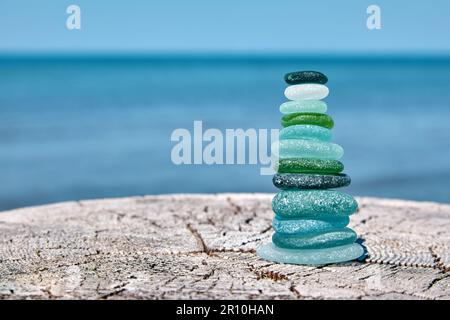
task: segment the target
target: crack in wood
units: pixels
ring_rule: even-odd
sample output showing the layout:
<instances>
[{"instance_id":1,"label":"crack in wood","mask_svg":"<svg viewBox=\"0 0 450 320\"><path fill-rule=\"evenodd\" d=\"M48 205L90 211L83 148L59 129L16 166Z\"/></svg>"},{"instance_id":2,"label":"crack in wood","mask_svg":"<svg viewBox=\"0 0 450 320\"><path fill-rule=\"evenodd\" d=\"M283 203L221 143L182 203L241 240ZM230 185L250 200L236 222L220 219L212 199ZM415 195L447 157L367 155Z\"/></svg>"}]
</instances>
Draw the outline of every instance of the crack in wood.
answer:
<instances>
[{"instance_id":1,"label":"crack in wood","mask_svg":"<svg viewBox=\"0 0 450 320\"><path fill-rule=\"evenodd\" d=\"M294 295L297 299L303 298L302 297L302 296L299 291L295 288L295 284L296 283L292 282L289 288L289 289Z\"/></svg>"},{"instance_id":2,"label":"crack in wood","mask_svg":"<svg viewBox=\"0 0 450 320\"><path fill-rule=\"evenodd\" d=\"M200 234L197 229L196 229L191 225L193 224L188 223L186 226L187 228L191 233L197 241L197 242L200 247L200 252L203 252L209 255L211 251L207 246L205 242Z\"/></svg>"},{"instance_id":3,"label":"crack in wood","mask_svg":"<svg viewBox=\"0 0 450 320\"><path fill-rule=\"evenodd\" d=\"M449 275L448 274L444 274L442 277L438 277L432 280L429 284L427 288L427 290L429 290L435 285L439 282L445 279L448 279L449 277Z\"/></svg>"},{"instance_id":4,"label":"crack in wood","mask_svg":"<svg viewBox=\"0 0 450 320\"><path fill-rule=\"evenodd\" d=\"M241 206L237 205L238 204L235 204L231 197L227 197L226 199L232 209L234 214L237 215L241 213L242 211L242 210Z\"/></svg>"},{"instance_id":5,"label":"crack in wood","mask_svg":"<svg viewBox=\"0 0 450 320\"><path fill-rule=\"evenodd\" d=\"M120 288L120 289L112 291L112 292L102 295L97 298L100 300L106 300L111 297L119 295L126 291L126 289L124 288Z\"/></svg>"},{"instance_id":6,"label":"crack in wood","mask_svg":"<svg viewBox=\"0 0 450 320\"><path fill-rule=\"evenodd\" d=\"M450 269L445 266L441 257L435 251L435 250L433 246L429 246L429 250L433 258L434 258L434 262L437 268L441 270L441 271L445 273L449 271Z\"/></svg>"}]
</instances>

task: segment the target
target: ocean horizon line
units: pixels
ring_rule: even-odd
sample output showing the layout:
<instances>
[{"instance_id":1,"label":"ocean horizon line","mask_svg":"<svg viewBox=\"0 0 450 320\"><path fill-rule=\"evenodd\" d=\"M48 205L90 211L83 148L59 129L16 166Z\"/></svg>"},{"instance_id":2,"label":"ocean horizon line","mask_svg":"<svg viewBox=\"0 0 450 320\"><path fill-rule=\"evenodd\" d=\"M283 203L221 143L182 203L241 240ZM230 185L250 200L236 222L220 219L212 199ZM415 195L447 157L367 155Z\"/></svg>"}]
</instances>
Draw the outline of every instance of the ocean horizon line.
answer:
<instances>
[{"instance_id":1,"label":"ocean horizon line","mask_svg":"<svg viewBox=\"0 0 450 320\"><path fill-rule=\"evenodd\" d=\"M8 52L4 53L0 52L0 61L64 61L156 61L204 61L219 62L224 61L268 62L272 61L277 62L281 61L288 62L301 60L326 62L327 61L358 62L383 61L386 62L392 61L397 62L450 62L450 53L440 54L396 53L325 53L249 53L189 52L169 52L165 53L161 52L152 53L150 52L142 53L96 52L78 52L74 53L64 52L35 52L31 53L21 52Z\"/></svg>"}]
</instances>

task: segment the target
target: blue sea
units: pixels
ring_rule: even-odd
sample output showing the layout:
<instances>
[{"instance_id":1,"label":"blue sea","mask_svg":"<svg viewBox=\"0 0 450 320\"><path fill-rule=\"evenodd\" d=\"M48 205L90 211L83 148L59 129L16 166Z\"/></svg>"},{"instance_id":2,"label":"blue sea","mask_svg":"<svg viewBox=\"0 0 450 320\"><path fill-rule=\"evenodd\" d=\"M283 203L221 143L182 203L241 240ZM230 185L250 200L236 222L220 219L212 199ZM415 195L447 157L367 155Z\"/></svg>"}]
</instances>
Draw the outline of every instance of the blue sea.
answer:
<instances>
[{"instance_id":1,"label":"blue sea","mask_svg":"<svg viewBox=\"0 0 450 320\"><path fill-rule=\"evenodd\" d=\"M167 193L266 192L275 192L270 176L260 176L260 165L174 165L170 157L173 144L170 139L172 131L177 128L193 129L193 120L202 120L204 129L211 128L279 128L281 115L277 109L284 100L284 73L297 70L319 70L328 75L330 94L326 100L329 114L334 118L333 141L344 147L345 172L352 177L352 184L345 191L354 195L450 202L450 58L432 57L256 56L51 56L26 57L3 56L0 61L0 210L70 200Z\"/></svg>"}]
</instances>

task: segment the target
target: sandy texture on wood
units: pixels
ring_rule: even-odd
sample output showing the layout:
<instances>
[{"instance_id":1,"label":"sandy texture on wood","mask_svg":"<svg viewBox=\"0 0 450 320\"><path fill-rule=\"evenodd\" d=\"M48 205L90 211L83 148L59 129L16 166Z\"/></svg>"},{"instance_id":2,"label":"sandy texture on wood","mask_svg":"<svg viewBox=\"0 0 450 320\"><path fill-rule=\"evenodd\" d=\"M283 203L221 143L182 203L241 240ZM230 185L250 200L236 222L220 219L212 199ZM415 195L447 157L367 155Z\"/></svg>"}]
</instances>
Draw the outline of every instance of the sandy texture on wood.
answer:
<instances>
[{"instance_id":1,"label":"sandy texture on wood","mask_svg":"<svg viewBox=\"0 0 450 320\"><path fill-rule=\"evenodd\" d=\"M276 264L260 260L254 253L256 247L263 242L270 241L272 212L270 206L272 194L221 194L217 195L171 195L71 202L16 210L0 213L0 299L19 298L56 299L60 298L127 299L133 298L164 299L204 298L209 299L317 299L338 298L367 299L375 298L388 299L406 298L450 299L450 281L448 272L450 267L450 205L422 202L368 198L357 198L361 210L352 217L350 226L359 234L368 250L368 256L365 261L318 267L312 267Z\"/></svg>"}]
</instances>

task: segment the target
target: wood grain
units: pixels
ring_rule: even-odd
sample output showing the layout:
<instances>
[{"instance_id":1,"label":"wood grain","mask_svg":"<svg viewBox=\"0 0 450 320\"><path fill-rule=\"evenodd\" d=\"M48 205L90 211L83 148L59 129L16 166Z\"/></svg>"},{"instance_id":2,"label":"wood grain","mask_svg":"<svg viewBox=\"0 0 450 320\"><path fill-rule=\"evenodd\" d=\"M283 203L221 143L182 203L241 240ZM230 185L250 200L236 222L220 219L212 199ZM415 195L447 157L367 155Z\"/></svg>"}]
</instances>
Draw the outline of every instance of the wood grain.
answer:
<instances>
[{"instance_id":1,"label":"wood grain","mask_svg":"<svg viewBox=\"0 0 450 320\"><path fill-rule=\"evenodd\" d=\"M186 195L182 194L71 202L19 209L0 213L0 298L7 299L278 299L450 299L450 293L450 204L369 198L357 198L360 206L359 212L352 217L350 226L356 230L368 251L365 261L315 267L276 264L261 260L253 253L260 243L270 241L272 212L270 205L272 194L246 194Z\"/></svg>"}]
</instances>

